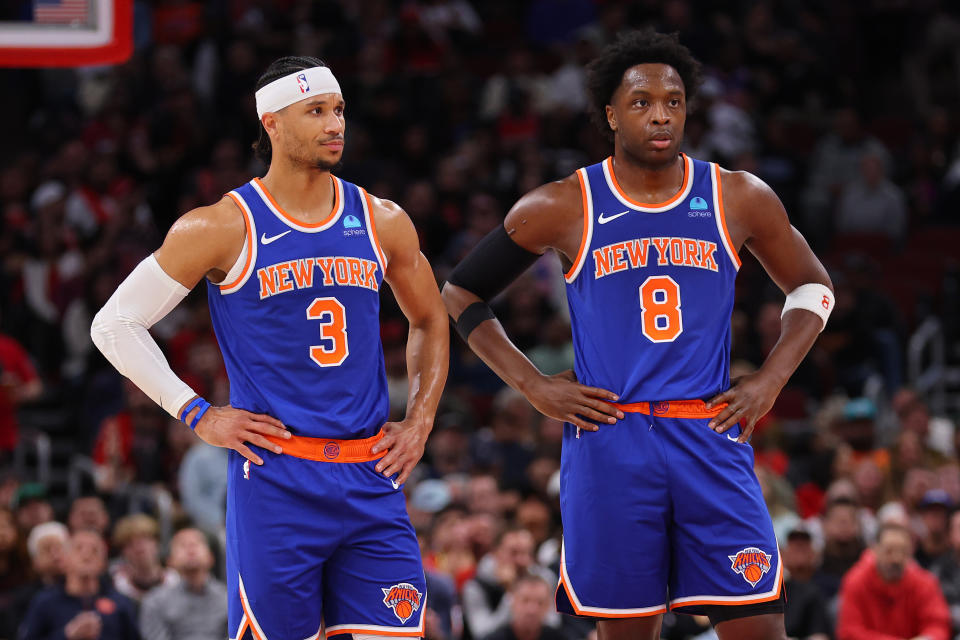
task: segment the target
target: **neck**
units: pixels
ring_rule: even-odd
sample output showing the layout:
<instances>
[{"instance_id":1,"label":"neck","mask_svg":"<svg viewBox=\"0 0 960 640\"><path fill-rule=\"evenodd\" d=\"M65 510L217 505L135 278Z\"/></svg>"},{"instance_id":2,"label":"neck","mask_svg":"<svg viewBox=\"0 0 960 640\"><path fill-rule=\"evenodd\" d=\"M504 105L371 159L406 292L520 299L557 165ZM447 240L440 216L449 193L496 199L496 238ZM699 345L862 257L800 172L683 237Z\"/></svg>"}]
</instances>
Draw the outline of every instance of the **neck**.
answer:
<instances>
[{"instance_id":1,"label":"neck","mask_svg":"<svg viewBox=\"0 0 960 640\"><path fill-rule=\"evenodd\" d=\"M268 171L262 181L273 198L286 212L303 222L309 223L321 220L328 216L334 201L334 185L329 171L293 165L288 158L274 158Z\"/></svg>"},{"instance_id":2,"label":"neck","mask_svg":"<svg viewBox=\"0 0 960 640\"><path fill-rule=\"evenodd\" d=\"M649 164L640 160L625 150L617 139L615 146L613 166L617 181L622 189L629 195L642 202L657 203L667 200L678 192L683 182L685 166L679 152L672 160L659 164Z\"/></svg>"},{"instance_id":3,"label":"neck","mask_svg":"<svg viewBox=\"0 0 960 640\"><path fill-rule=\"evenodd\" d=\"M208 577L207 571L202 569L197 569L195 570L190 570L180 571L181 577L189 590L197 592L203 591L206 585Z\"/></svg>"},{"instance_id":4,"label":"neck","mask_svg":"<svg viewBox=\"0 0 960 640\"><path fill-rule=\"evenodd\" d=\"M538 640L540 633L540 628L534 628L527 626L522 626L514 625L513 630L514 634L518 640Z\"/></svg>"},{"instance_id":5,"label":"neck","mask_svg":"<svg viewBox=\"0 0 960 640\"><path fill-rule=\"evenodd\" d=\"M95 575L89 575L67 574L65 581L65 589L68 594L75 597L86 597L95 595L99 590L99 576Z\"/></svg>"}]
</instances>

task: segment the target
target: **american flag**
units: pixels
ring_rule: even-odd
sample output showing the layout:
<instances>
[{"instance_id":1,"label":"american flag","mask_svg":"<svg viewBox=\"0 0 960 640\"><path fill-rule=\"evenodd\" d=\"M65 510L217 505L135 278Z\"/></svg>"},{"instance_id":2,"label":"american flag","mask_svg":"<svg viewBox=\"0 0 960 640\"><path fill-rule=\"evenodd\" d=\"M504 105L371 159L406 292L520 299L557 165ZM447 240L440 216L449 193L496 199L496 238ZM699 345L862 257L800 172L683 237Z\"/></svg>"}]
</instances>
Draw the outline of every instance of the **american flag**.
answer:
<instances>
[{"instance_id":1,"label":"american flag","mask_svg":"<svg viewBox=\"0 0 960 640\"><path fill-rule=\"evenodd\" d=\"M88 0L33 0L33 10L34 22L44 24L69 24L75 22L86 22L88 18Z\"/></svg>"}]
</instances>

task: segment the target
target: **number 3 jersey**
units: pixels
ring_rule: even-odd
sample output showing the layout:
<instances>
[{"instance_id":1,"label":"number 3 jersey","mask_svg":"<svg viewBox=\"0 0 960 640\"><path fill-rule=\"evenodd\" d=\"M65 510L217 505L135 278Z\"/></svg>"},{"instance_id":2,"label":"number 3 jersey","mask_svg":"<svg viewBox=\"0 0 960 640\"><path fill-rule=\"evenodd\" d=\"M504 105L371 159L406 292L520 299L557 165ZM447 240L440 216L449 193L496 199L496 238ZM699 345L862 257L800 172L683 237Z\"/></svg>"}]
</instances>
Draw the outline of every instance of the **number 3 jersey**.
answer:
<instances>
[{"instance_id":1,"label":"number 3 jersey","mask_svg":"<svg viewBox=\"0 0 960 640\"><path fill-rule=\"evenodd\" d=\"M245 246L237 263L244 265L238 275L232 272L221 284L208 283L208 301L213 325L222 352L230 384L230 403L234 407L279 418L296 435L337 439L367 438L376 434L388 417L389 405L379 324L379 294L386 262L377 240L368 194L359 187L331 176L335 192L334 208L326 219L309 225L296 220L281 208L258 178L226 194L241 208L246 226Z\"/></svg>"},{"instance_id":2,"label":"number 3 jersey","mask_svg":"<svg viewBox=\"0 0 960 640\"><path fill-rule=\"evenodd\" d=\"M730 320L734 301L734 283L740 263L726 228L718 166L695 160L681 154L684 170L682 186L676 196L661 204L644 204L631 199L617 183L612 159L578 170L584 213L584 227L580 250L572 268L566 273L568 303L571 312L577 377L581 383L615 391L624 403L705 398L729 387Z\"/></svg>"}]
</instances>

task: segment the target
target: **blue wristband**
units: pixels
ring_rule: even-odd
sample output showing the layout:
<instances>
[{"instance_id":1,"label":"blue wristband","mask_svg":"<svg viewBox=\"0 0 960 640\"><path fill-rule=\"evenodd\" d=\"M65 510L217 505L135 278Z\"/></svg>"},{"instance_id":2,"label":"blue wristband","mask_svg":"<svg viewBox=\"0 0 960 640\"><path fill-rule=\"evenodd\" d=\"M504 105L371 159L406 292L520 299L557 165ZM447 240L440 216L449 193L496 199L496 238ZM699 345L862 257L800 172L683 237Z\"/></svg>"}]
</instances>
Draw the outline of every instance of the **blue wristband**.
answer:
<instances>
[{"instance_id":1,"label":"blue wristband","mask_svg":"<svg viewBox=\"0 0 960 640\"><path fill-rule=\"evenodd\" d=\"M188 403L184 409L177 418L186 424L186 417L190 412L194 408L206 402L203 398L198 396Z\"/></svg>"},{"instance_id":2,"label":"blue wristband","mask_svg":"<svg viewBox=\"0 0 960 640\"><path fill-rule=\"evenodd\" d=\"M189 425L192 430L195 430L196 426L200 420L207 411L211 406L210 403L203 399L203 403L199 411L195 415L191 421Z\"/></svg>"}]
</instances>

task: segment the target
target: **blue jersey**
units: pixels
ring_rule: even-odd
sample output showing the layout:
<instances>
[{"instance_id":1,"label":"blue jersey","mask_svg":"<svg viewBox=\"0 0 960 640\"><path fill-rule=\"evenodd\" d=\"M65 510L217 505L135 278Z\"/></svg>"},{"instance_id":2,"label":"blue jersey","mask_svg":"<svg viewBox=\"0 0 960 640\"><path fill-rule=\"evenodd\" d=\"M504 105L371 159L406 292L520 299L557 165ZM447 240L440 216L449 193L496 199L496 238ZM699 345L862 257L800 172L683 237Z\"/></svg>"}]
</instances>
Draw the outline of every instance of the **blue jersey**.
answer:
<instances>
[{"instance_id":1,"label":"blue jersey","mask_svg":"<svg viewBox=\"0 0 960 640\"><path fill-rule=\"evenodd\" d=\"M639 203L628 197L616 182L612 159L578 170L584 209L584 232L578 257L566 276L568 302L571 314L577 378L583 384L614 390L624 403L705 398L729 387L730 320L734 301L734 283L740 263L725 226L718 166L682 155L685 173L680 191L669 201L655 205Z\"/></svg>"},{"instance_id":2,"label":"blue jersey","mask_svg":"<svg viewBox=\"0 0 960 640\"><path fill-rule=\"evenodd\" d=\"M388 417L389 405L379 326L379 295L386 262L377 240L368 197L362 188L332 177L336 195L332 213L323 221L309 225L299 222L280 208L257 178L228 194L243 211L246 227L244 272L230 282L208 285L209 309L230 382L230 402L233 407L275 416L296 435L337 439L356 439L374 436Z\"/></svg>"}]
</instances>

